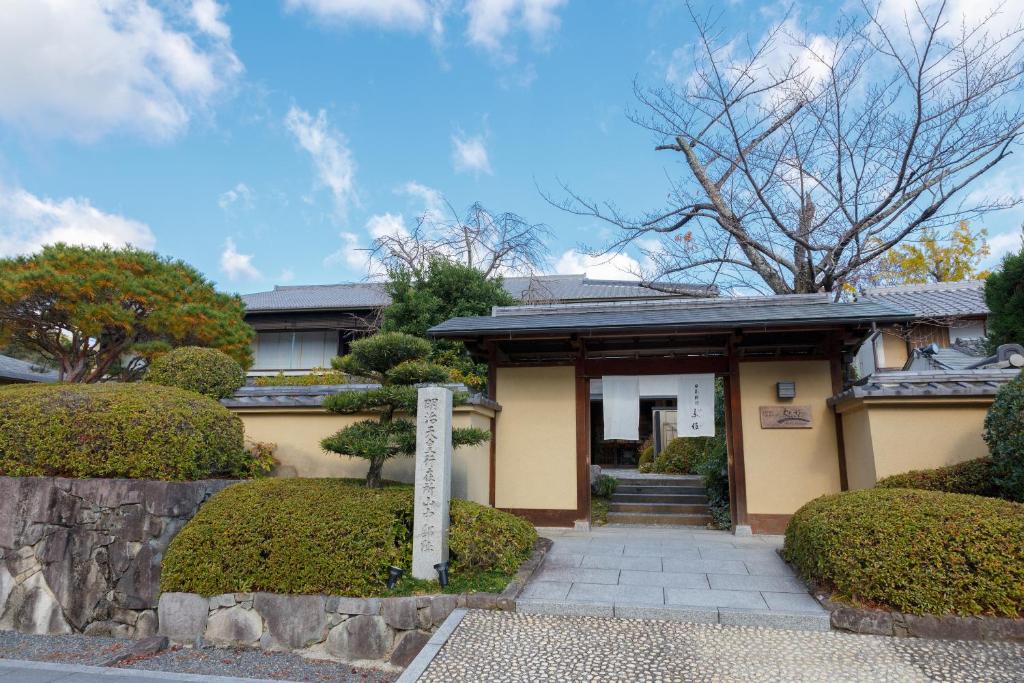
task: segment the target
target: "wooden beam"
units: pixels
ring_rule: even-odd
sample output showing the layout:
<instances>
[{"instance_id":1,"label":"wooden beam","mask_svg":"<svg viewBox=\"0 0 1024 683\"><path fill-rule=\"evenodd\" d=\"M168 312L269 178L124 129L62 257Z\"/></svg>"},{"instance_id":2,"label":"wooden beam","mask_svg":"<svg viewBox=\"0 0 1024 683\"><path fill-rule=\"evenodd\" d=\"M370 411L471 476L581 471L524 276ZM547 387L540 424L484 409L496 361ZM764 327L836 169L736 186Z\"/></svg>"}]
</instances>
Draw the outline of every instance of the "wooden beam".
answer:
<instances>
[{"instance_id":1,"label":"wooden beam","mask_svg":"<svg viewBox=\"0 0 1024 683\"><path fill-rule=\"evenodd\" d=\"M497 412L490 420L490 428L491 434L489 452L489 488L488 497L490 506L494 507L496 503L496 442ZM496 342L489 341L484 344L488 355L488 367L487 394L489 399L497 401L496 395L497 383L497 356L498 352Z\"/></svg>"},{"instance_id":2,"label":"wooden beam","mask_svg":"<svg viewBox=\"0 0 1024 683\"><path fill-rule=\"evenodd\" d=\"M587 377L599 377L605 375L683 374L692 373L724 373L728 371L728 359L724 356L710 357L648 358L624 359L584 359L582 363L582 373Z\"/></svg>"},{"instance_id":3,"label":"wooden beam","mask_svg":"<svg viewBox=\"0 0 1024 683\"><path fill-rule=\"evenodd\" d=\"M849 490L846 456L842 415L833 408L836 437L839 474L841 492ZM830 349L829 357L833 396L843 391L843 362L842 353L843 347L841 339L835 338L830 344Z\"/></svg>"},{"instance_id":4,"label":"wooden beam","mask_svg":"<svg viewBox=\"0 0 1024 683\"><path fill-rule=\"evenodd\" d=\"M739 370L739 361L734 345L730 345L728 360L729 368L725 383L728 465L728 473L730 493L730 509L734 527L748 524L742 421L742 407Z\"/></svg>"},{"instance_id":5,"label":"wooden beam","mask_svg":"<svg viewBox=\"0 0 1024 683\"><path fill-rule=\"evenodd\" d=\"M575 380L576 416L576 449L577 471L577 519L589 522L591 509L590 470L591 457L590 448L590 381L584 373L584 359L585 349L581 347L580 352L576 365Z\"/></svg>"}]
</instances>

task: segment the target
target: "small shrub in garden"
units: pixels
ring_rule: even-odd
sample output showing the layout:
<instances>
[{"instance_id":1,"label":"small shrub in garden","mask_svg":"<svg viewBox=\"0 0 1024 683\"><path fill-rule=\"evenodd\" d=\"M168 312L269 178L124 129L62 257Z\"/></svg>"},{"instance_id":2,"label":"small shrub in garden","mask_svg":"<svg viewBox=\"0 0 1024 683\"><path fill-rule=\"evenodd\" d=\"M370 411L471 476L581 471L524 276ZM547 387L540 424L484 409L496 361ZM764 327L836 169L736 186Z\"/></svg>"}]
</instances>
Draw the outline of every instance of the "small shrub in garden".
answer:
<instances>
[{"instance_id":1,"label":"small shrub in garden","mask_svg":"<svg viewBox=\"0 0 1024 683\"><path fill-rule=\"evenodd\" d=\"M727 445L723 436L715 439L705 460L697 465L695 472L703 477L708 499L709 507L715 527L728 530L731 526L731 516L729 498L728 465Z\"/></svg>"},{"instance_id":2,"label":"small shrub in garden","mask_svg":"<svg viewBox=\"0 0 1024 683\"><path fill-rule=\"evenodd\" d=\"M654 447L652 438L649 438L641 444L637 467L642 468L646 466L653 466L654 456Z\"/></svg>"},{"instance_id":3,"label":"small shrub in garden","mask_svg":"<svg viewBox=\"0 0 1024 683\"><path fill-rule=\"evenodd\" d=\"M874 488L818 498L799 509L787 526L784 555L806 579L833 591L837 599L917 614L991 615L1016 618L1024 615L1024 505L993 498L921 490Z\"/></svg>"},{"instance_id":4,"label":"small shrub in garden","mask_svg":"<svg viewBox=\"0 0 1024 683\"><path fill-rule=\"evenodd\" d=\"M161 590L213 594L256 591L293 594L327 594L365 597L388 594L385 584L389 564L410 569L412 548L413 492L410 486L385 483L381 488L366 488L360 481L337 479L265 479L234 485L214 495L173 539L162 563ZM453 500L450 509L450 573L453 583L485 573L511 574L528 557L537 536L531 524L510 514L467 501Z\"/></svg>"},{"instance_id":5,"label":"small shrub in garden","mask_svg":"<svg viewBox=\"0 0 1024 683\"><path fill-rule=\"evenodd\" d=\"M617 487L618 480L610 475L600 474L594 485L594 495L598 497L609 498L614 492Z\"/></svg>"},{"instance_id":6,"label":"small shrub in garden","mask_svg":"<svg viewBox=\"0 0 1024 683\"><path fill-rule=\"evenodd\" d=\"M659 473L682 474L692 474L696 473L698 465L707 459L709 450L714 442L714 437L677 437L669 442L662 451L654 459L653 471Z\"/></svg>"},{"instance_id":7,"label":"small shrub in garden","mask_svg":"<svg viewBox=\"0 0 1024 683\"><path fill-rule=\"evenodd\" d=\"M147 382L189 390L217 399L229 397L245 384L245 372L239 363L223 352L216 349L192 346L187 346L174 349L156 358L148 368L145 378Z\"/></svg>"},{"instance_id":8,"label":"small shrub in garden","mask_svg":"<svg viewBox=\"0 0 1024 683\"><path fill-rule=\"evenodd\" d=\"M990 458L980 458L948 466L927 470L916 470L883 478L876 483L876 487L885 488L903 488L929 490L985 496L999 496L994 482Z\"/></svg>"},{"instance_id":9,"label":"small shrub in garden","mask_svg":"<svg viewBox=\"0 0 1024 683\"><path fill-rule=\"evenodd\" d=\"M993 477L1000 496L1007 499L1024 502L1024 376L1019 376L999 390L986 416L985 423L984 439L989 446Z\"/></svg>"},{"instance_id":10,"label":"small shrub in garden","mask_svg":"<svg viewBox=\"0 0 1024 683\"><path fill-rule=\"evenodd\" d=\"M260 376L253 378L252 382L254 386L303 386L336 385L348 384L352 381L349 375L343 372L331 369L319 368L312 368L308 374L298 375L286 375L280 372L276 375Z\"/></svg>"},{"instance_id":11,"label":"small shrub in garden","mask_svg":"<svg viewBox=\"0 0 1024 683\"><path fill-rule=\"evenodd\" d=\"M243 426L240 419L214 400L187 390L144 383L83 384L13 386L0 389L0 476L41 476L135 478L178 480L244 476L252 461L243 444Z\"/></svg>"}]
</instances>

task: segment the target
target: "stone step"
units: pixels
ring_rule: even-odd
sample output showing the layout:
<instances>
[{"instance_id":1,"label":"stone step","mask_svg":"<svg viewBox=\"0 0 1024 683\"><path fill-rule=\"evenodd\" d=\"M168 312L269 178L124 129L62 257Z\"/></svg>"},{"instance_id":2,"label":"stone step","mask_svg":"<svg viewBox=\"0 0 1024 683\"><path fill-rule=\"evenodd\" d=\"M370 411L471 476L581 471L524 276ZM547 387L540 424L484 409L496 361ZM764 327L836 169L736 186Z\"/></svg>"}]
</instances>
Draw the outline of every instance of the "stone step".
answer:
<instances>
[{"instance_id":1,"label":"stone step","mask_svg":"<svg viewBox=\"0 0 1024 683\"><path fill-rule=\"evenodd\" d=\"M681 504L706 504L708 499L702 491L700 495L694 494L645 494L619 493L618 491L610 497L610 502L615 503L658 503Z\"/></svg>"},{"instance_id":2,"label":"stone step","mask_svg":"<svg viewBox=\"0 0 1024 683\"><path fill-rule=\"evenodd\" d=\"M663 486L704 486L703 476L698 475L680 475L676 476L661 478L645 478L641 477L631 478L622 477L617 479L620 485Z\"/></svg>"},{"instance_id":3,"label":"stone step","mask_svg":"<svg viewBox=\"0 0 1024 683\"><path fill-rule=\"evenodd\" d=\"M708 514L708 504L699 504L645 503L629 503L611 502L609 508L609 512L638 513L667 514Z\"/></svg>"},{"instance_id":4,"label":"stone step","mask_svg":"<svg viewBox=\"0 0 1024 683\"><path fill-rule=\"evenodd\" d=\"M639 485L624 485L620 484L615 488L615 493L632 494L651 494L664 495L668 494L685 495L704 495L706 490L704 486L667 486L651 487Z\"/></svg>"},{"instance_id":5,"label":"stone step","mask_svg":"<svg viewBox=\"0 0 1024 683\"><path fill-rule=\"evenodd\" d=\"M660 514L617 512L609 512L606 518L609 524L663 525L694 526L705 526L712 521L711 514Z\"/></svg>"}]
</instances>

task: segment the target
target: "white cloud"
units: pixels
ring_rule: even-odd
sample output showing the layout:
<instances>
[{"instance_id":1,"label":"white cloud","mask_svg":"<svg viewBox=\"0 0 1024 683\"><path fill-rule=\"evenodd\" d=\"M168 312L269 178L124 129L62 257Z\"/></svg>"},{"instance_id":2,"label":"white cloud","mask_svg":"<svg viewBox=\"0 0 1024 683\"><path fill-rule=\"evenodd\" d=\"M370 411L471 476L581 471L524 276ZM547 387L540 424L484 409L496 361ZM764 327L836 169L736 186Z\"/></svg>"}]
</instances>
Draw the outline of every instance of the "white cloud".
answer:
<instances>
[{"instance_id":1,"label":"white cloud","mask_svg":"<svg viewBox=\"0 0 1024 683\"><path fill-rule=\"evenodd\" d=\"M483 135L467 136L460 131L452 136L453 151L452 156L455 172L471 171L470 172L491 174L493 173L489 160L488 154Z\"/></svg>"},{"instance_id":2,"label":"white cloud","mask_svg":"<svg viewBox=\"0 0 1024 683\"><path fill-rule=\"evenodd\" d=\"M371 238L376 239L384 237L408 237L409 233L405 225L404 219L401 214L384 213L371 216L366 223L366 229Z\"/></svg>"},{"instance_id":3,"label":"white cloud","mask_svg":"<svg viewBox=\"0 0 1024 683\"><path fill-rule=\"evenodd\" d=\"M190 13L192 18L199 30L221 40L229 40L231 33L230 28L222 19L225 9L214 0L193 0Z\"/></svg>"},{"instance_id":4,"label":"white cloud","mask_svg":"<svg viewBox=\"0 0 1024 683\"><path fill-rule=\"evenodd\" d=\"M467 0L465 11L469 18L466 34L470 43L483 48L495 54L513 57L507 45L508 36L515 29L520 28L526 31L535 44L542 44L560 25L560 19L556 13L568 0Z\"/></svg>"},{"instance_id":5,"label":"white cloud","mask_svg":"<svg viewBox=\"0 0 1024 683\"><path fill-rule=\"evenodd\" d=\"M554 272L561 274L574 274L583 273L592 278L600 279L639 280L640 263L632 257L623 253L613 255L596 257L580 253L573 248L564 252L554 264Z\"/></svg>"},{"instance_id":6,"label":"white cloud","mask_svg":"<svg viewBox=\"0 0 1024 683\"><path fill-rule=\"evenodd\" d=\"M293 270L289 268L284 268L281 272L276 279L277 282L283 283L287 283L293 281L295 277L295 274Z\"/></svg>"},{"instance_id":7,"label":"white cloud","mask_svg":"<svg viewBox=\"0 0 1024 683\"><path fill-rule=\"evenodd\" d=\"M211 0L195 2L190 12L178 12L147 0L9 0L4 5L0 29L0 120L38 134L89 142L119 130L156 140L167 140L181 133L195 115L204 111L244 70L228 41L231 32L221 20L222 8Z\"/></svg>"},{"instance_id":8,"label":"white cloud","mask_svg":"<svg viewBox=\"0 0 1024 683\"><path fill-rule=\"evenodd\" d=\"M430 219L437 220L443 218L445 206L443 196L440 191L415 181L410 181L395 189L395 193L412 197L421 200L423 205L422 215Z\"/></svg>"},{"instance_id":9,"label":"white cloud","mask_svg":"<svg viewBox=\"0 0 1024 683\"><path fill-rule=\"evenodd\" d=\"M256 194L244 182L239 182L232 188L221 194L218 200L218 204L222 210L226 210L237 204L244 208L251 208Z\"/></svg>"},{"instance_id":10,"label":"white cloud","mask_svg":"<svg viewBox=\"0 0 1024 683\"><path fill-rule=\"evenodd\" d=\"M362 244L359 236L352 232L345 231L338 234L342 241L342 247L325 257L323 263L325 267L343 265L356 272L365 273L370 269L370 255L366 246Z\"/></svg>"},{"instance_id":11,"label":"white cloud","mask_svg":"<svg viewBox=\"0 0 1024 683\"><path fill-rule=\"evenodd\" d=\"M431 4L423 0L286 0L285 6L288 11L305 10L316 18L329 23L349 23L353 22L374 24L386 27L413 30L423 29L431 19Z\"/></svg>"},{"instance_id":12,"label":"white cloud","mask_svg":"<svg viewBox=\"0 0 1024 683\"><path fill-rule=\"evenodd\" d=\"M356 202L355 185L355 162L349 149L344 135L330 127L324 110L320 110L315 118L300 108L292 106L285 118L285 125L294 136L301 147L310 154L317 172L319 182L331 191L339 218L344 218L350 204Z\"/></svg>"},{"instance_id":13,"label":"white cloud","mask_svg":"<svg viewBox=\"0 0 1024 683\"><path fill-rule=\"evenodd\" d=\"M998 264L1002 259L1007 254L1020 252L1024 247L1024 230L1017 228L1017 229L991 236L987 241L990 249L990 254L986 262L994 264Z\"/></svg>"},{"instance_id":14,"label":"white cloud","mask_svg":"<svg viewBox=\"0 0 1024 683\"><path fill-rule=\"evenodd\" d=\"M221 269L232 281L240 279L256 279L261 277L261 273L252 263L253 255L239 253L233 238L227 238L220 260Z\"/></svg>"},{"instance_id":15,"label":"white cloud","mask_svg":"<svg viewBox=\"0 0 1024 683\"><path fill-rule=\"evenodd\" d=\"M146 224L116 214L106 213L92 206L87 198L68 198L57 201L38 197L20 188L5 188L0 186L0 253L0 257L5 257L36 252L45 245L61 242L74 245L95 246L109 245L115 247L129 245L148 250L154 247L156 240L151 230Z\"/></svg>"}]
</instances>

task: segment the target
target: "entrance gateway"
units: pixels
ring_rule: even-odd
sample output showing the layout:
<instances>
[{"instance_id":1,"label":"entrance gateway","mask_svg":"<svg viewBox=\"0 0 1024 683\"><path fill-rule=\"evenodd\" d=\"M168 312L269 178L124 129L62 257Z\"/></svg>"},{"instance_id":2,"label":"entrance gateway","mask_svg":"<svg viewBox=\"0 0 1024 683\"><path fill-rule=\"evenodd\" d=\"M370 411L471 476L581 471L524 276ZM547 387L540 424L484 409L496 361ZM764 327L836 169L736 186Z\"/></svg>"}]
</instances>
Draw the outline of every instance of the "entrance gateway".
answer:
<instances>
[{"instance_id":1,"label":"entrance gateway","mask_svg":"<svg viewBox=\"0 0 1024 683\"><path fill-rule=\"evenodd\" d=\"M430 330L431 336L463 341L475 358L488 363L490 397L502 406L494 420L490 472L490 503L546 526L569 526L590 516L590 466L594 460L591 401L592 387L605 376L713 375L723 382L731 513L734 527L749 527L756 533L779 533L799 506L818 496L847 489L841 422L825 401L852 380L845 373L850 357L876 324L906 322L913 315L873 301L835 302L827 295L788 295L784 296L495 307L489 317L453 318ZM780 428L789 420L802 421L799 429Z\"/></svg>"}]
</instances>

